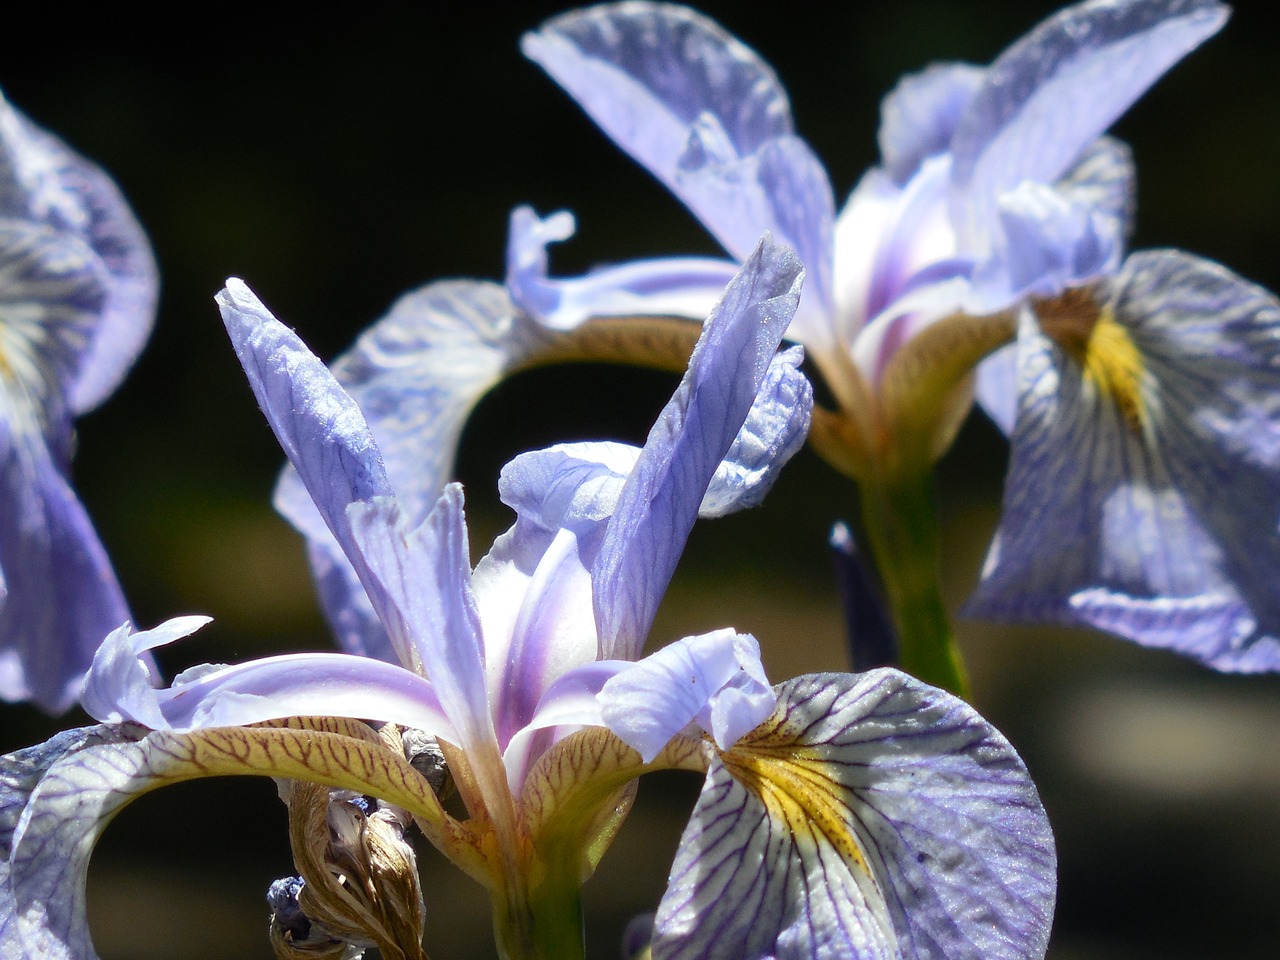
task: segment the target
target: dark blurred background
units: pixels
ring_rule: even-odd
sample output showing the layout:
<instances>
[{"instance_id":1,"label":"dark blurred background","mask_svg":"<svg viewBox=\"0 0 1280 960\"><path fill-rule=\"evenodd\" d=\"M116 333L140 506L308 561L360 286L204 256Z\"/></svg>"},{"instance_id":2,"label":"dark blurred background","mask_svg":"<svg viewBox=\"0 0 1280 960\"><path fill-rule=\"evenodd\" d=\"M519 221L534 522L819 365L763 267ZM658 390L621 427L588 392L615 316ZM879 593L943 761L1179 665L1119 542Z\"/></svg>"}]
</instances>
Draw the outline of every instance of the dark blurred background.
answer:
<instances>
[{"instance_id":1,"label":"dark blurred background","mask_svg":"<svg viewBox=\"0 0 1280 960\"><path fill-rule=\"evenodd\" d=\"M333 18L298 4L286 10L227 4L144 17L117 7L7 11L0 86L18 108L114 174L152 238L164 278L157 328L133 375L104 407L81 420L75 479L117 567L140 625L195 611L217 619L197 637L161 654L167 673L197 662L330 647L295 533L270 510L269 493L282 459L229 348L212 299L227 275L240 276L325 359L338 354L401 293L435 278L500 276L508 210L518 203L575 210L581 234L553 254L556 272L645 255L717 251L712 241L674 199L619 152L516 48L520 34L564 7L563 3L358 5ZM1280 685L1271 678L1221 677L1178 659L1101 636L967 623L960 627L978 707L1018 745L1037 780L1060 839L1061 887L1053 959L1275 957L1275 892L1280 884ZM1137 247L1179 246L1219 260L1272 289L1280 288L1280 70L1276 37L1258 4L1171 73L1116 126L1140 165ZM283 811L269 781L222 781L171 788L139 800L106 832L89 879L93 930L104 960L268 956L263 894L270 879L291 872ZM840 200L874 160L878 101L902 73L943 58L985 63L1056 6L1008 0L902 0L889 4L783 5L718 1L702 8L766 56L791 91L798 129L826 162ZM763 509L697 528L654 633L655 642L728 624L758 635L772 678L847 666L825 541L830 523L853 513L853 491L806 450L797 456ZM511 521L494 494L498 467L517 451L575 438L641 439L676 378L584 366L522 374L489 395L468 425L460 460L477 554ZM642 785L640 805L587 890L590 955L613 958L626 919L655 905L696 780L675 776ZM1006 444L977 414L939 469L949 596L957 607L974 581L996 515ZM494 955L481 892L427 849L428 950L439 958ZM25 707L0 707L0 748L15 749L83 716L51 721Z\"/></svg>"}]
</instances>

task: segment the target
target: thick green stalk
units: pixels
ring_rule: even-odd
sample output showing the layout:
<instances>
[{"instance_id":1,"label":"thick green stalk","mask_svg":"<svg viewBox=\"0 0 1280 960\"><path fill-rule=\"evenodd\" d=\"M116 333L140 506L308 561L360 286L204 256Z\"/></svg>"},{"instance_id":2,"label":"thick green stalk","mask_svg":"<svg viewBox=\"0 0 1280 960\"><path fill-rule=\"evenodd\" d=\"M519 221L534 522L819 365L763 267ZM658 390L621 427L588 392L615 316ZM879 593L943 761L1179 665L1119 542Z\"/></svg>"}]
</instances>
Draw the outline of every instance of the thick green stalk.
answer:
<instances>
[{"instance_id":1,"label":"thick green stalk","mask_svg":"<svg viewBox=\"0 0 1280 960\"><path fill-rule=\"evenodd\" d=\"M500 904L495 898L494 925L499 955L505 960L585 960L585 945L582 910L578 886L572 883L569 888L545 883L529 895L528 902Z\"/></svg>"},{"instance_id":2,"label":"thick green stalk","mask_svg":"<svg viewBox=\"0 0 1280 960\"><path fill-rule=\"evenodd\" d=\"M968 695L968 678L953 637L950 620L941 595L940 570L940 534L931 473L928 469L866 479L861 486L863 527L886 593L891 615L898 632L900 667L920 679L963 697Z\"/></svg>"}]
</instances>

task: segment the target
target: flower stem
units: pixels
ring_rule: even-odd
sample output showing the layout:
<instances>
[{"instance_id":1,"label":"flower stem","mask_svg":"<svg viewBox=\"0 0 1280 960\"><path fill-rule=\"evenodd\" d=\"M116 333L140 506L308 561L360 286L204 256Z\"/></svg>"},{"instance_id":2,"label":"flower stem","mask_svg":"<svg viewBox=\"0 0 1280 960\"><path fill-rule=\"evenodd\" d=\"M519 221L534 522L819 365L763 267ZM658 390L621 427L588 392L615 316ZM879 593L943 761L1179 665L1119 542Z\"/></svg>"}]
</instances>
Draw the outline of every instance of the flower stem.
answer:
<instances>
[{"instance_id":1,"label":"flower stem","mask_svg":"<svg viewBox=\"0 0 1280 960\"><path fill-rule=\"evenodd\" d=\"M958 648L954 643L949 616L941 596L940 571L940 534L930 469L915 471L896 471L861 483L863 526L887 595L890 612L898 632L900 663L902 669L922 680L963 697L968 695L968 680Z\"/></svg>"}]
</instances>

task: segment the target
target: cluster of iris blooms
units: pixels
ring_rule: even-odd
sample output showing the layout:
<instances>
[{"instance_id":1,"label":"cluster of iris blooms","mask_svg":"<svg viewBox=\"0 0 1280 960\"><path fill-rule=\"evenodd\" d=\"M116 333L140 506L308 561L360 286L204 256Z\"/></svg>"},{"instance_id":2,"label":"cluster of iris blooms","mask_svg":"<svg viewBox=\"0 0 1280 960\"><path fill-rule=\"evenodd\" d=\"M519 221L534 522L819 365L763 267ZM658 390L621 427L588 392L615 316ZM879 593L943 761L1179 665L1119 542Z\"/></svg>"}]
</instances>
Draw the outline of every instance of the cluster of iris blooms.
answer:
<instances>
[{"instance_id":1,"label":"cluster of iris blooms","mask_svg":"<svg viewBox=\"0 0 1280 960\"><path fill-rule=\"evenodd\" d=\"M621 146L680 198L725 248L725 258L673 257L608 266L580 277L551 277L546 247L574 233L569 213L512 212L505 281L442 281L408 294L328 367L239 280L229 280L216 302L249 384L289 460L275 504L306 538L320 598L342 651L192 667L165 684L149 654L206 624L192 615L136 630L106 555L69 483L72 420L112 392L147 339L157 276L145 238L110 179L6 103L0 113L0 494L0 694L60 713L76 703L98 722L5 757L0 768L0 944L6 957L94 958L84 907L89 854L112 815L140 793L193 777L257 773L281 780L298 874L272 886L270 941L280 957L420 956L426 912L410 834L417 832L489 893L497 948L503 957L583 956L581 889L623 823L641 773L684 768L706 776L655 914L635 928L628 946L656 957L1042 957L1056 890L1054 840L1031 779L1013 747L964 701L968 685L939 592L931 471L975 401L1011 438L1003 516L970 609L984 617L1090 625L1233 672L1280 667L1280 611L1268 586L1277 544L1277 299L1218 265L1180 251L1130 252L1134 164L1106 129L1157 78L1226 22L1221 3L1188 1L1078 4L1047 20L985 68L944 63L903 79L882 104L881 159L838 211L824 167L793 129L786 95L770 67L715 23L685 7L631 2L566 13L525 37L523 48ZM729 628L679 639L649 635L692 523L758 505L804 439L859 487L860 531L885 606L855 673L766 679L757 639ZM453 456L470 409L507 372L583 357L680 368L684 377L641 448L610 442L567 444L519 455L501 471L499 493L518 518L473 568ZM833 402L818 406L800 364L807 358Z\"/></svg>"}]
</instances>

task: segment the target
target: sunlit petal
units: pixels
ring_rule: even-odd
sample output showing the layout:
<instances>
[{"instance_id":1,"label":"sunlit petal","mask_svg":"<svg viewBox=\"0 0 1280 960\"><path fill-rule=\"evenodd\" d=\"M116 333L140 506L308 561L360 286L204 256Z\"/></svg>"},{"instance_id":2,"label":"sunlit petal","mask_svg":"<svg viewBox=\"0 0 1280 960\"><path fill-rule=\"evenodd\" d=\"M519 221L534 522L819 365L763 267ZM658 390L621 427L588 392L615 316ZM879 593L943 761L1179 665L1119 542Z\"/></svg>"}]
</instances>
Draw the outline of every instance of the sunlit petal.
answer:
<instances>
[{"instance_id":1,"label":"sunlit petal","mask_svg":"<svg viewBox=\"0 0 1280 960\"><path fill-rule=\"evenodd\" d=\"M1028 323L1020 336L1021 402L1001 523L970 611L979 616L1085 623L1152 645L1170 647L1227 670L1262 670L1280 667L1280 608L1271 573L1280 562L1280 485L1276 474L1280 464L1280 305L1272 295L1212 263L1177 251L1136 254L1098 294L1104 311L1082 356L1074 356Z\"/></svg>"},{"instance_id":2,"label":"sunlit petal","mask_svg":"<svg viewBox=\"0 0 1280 960\"><path fill-rule=\"evenodd\" d=\"M695 721L725 750L772 713L776 698L764 675L755 638L725 629L671 643L610 678L599 692L602 722L649 763L684 728Z\"/></svg>"},{"instance_id":3,"label":"sunlit petal","mask_svg":"<svg viewBox=\"0 0 1280 960\"><path fill-rule=\"evenodd\" d=\"M658 910L652 953L657 958L835 957L868 958L945 957L997 960L1043 956L1053 907L1055 860L1047 819L1025 769L1010 745L965 703L891 669L859 675L812 675L781 684L774 716L713 762L695 811L679 846L668 890Z\"/></svg>"},{"instance_id":4,"label":"sunlit petal","mask_svg":"<svg viewBox=\"0 0 1280 960\"><path fill-rule=\"evenodd\" d=\"M485 678L485 652L475 598L470 587L471 573L460 485L447 484L435 508L421 525L411 528L392 500L381 498L351 505L350 516L354 536L371 572L397 612L407 633L406 644L414 653L413 667L430 681L441 706L456 730L456 744L464 748L495 740Z\"/></svg>"},{"instance_id":5,"label":"sunlit petal","mask_svg":"<svg viewBox=\"0 0 1280 960\"><path fill-rule=\"evenodd\" d=\"M897 186L903 186L914 176L928 157L947 151L957 123L980 85L985 72L982 68L962 63L942 63L933 65L918 73L904 76L883 100L880 107L881 121L877 138L884 170Z\"/></svg>"},{"instance_id":6,"label":"sunlit petal","mask_svg":"<svg viewBox=\"0 0 1280 960\"><path fill-rule=\"evenodd\" d=\"M528 207L519 207L511 213L506 284L515 305L541 323L557 330L571 330L592 317L661 316L684 317L702 323L735 273L738 266L731 260L693 257L644 260L597 268L578 278L550 278L545 247L550 242L568 239L573 233L573 217L565 210L542 220Z\"/></svg>"},{"instance_id":7,"label":"sunlit petal","mask_svg":"<svg viewBox=\"0 0 1280 960\"><path fill-rule=\"evenodd\" d=\"M802 272L796 256L765 237L730 287L708 321L679 388L654 425L638 462L625 487L594 569L596 619L600 629L602 657L632 659L638 654L711 479L749 414L782 334L795 312Z\"/></svg>"},{"instance_id":8,"label":"sunlit petal","mask_svg":"<svg viewBox=\"0 0 1280 960\"><path fill-rule=\"evenodd\" d=\"M966 247L981 253L989 249L999 197L1025 180L1049 184L1066 174L1087 147L1176 62L1220 29L1229 10L1214 0L1125 0L1117 3L1083 3L1062 10L1015 43L995 61L959 123L953 140L954 214Z\"/></svg>"}]
</instances>

